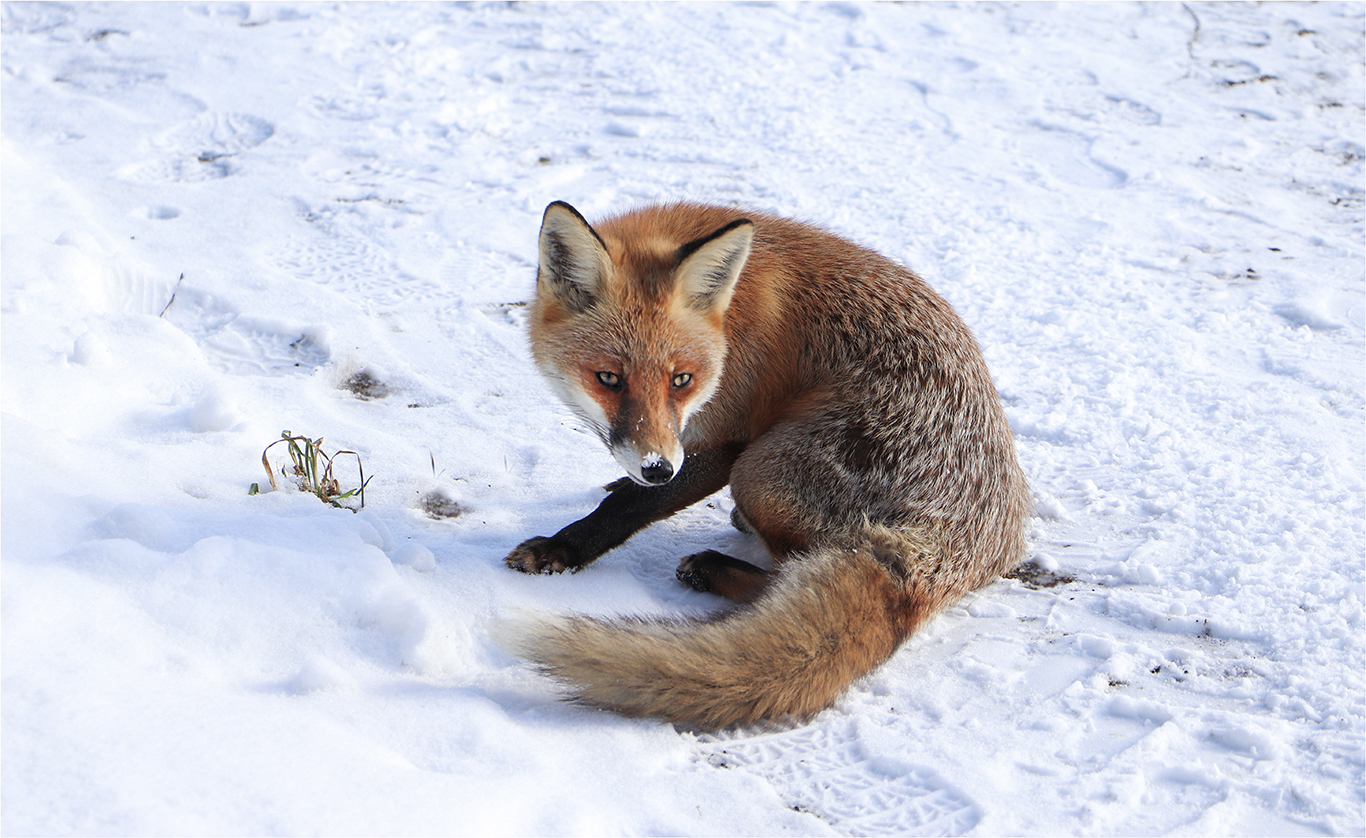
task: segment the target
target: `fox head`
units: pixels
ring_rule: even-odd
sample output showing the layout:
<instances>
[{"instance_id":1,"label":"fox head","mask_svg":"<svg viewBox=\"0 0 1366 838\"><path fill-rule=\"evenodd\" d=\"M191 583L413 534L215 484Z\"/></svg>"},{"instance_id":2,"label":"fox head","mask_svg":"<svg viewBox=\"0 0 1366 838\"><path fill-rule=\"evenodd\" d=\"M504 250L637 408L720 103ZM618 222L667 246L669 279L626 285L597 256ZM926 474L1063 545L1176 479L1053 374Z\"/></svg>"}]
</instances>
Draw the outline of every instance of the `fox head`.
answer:
<instances>
[{"instance_id":1,"label":"fox head","mask_svg":"<svg viewBox=\"0 0 1366 838\"><path fill-rule=\"evenodd\" d=\"M572 206L557 201L546 208L540 233L537 291L531 315L530 332L533 356L562 399L594 429L632 480L642 485L664 485L682 466L684 455L682 436L689 417L708 402L720 381L727 349L723 320L752 244L754 227L749 219L737 219L711 233L680 245L648 236L616 237L608 227L601 236Z\"/></svg>"}]
</instances>

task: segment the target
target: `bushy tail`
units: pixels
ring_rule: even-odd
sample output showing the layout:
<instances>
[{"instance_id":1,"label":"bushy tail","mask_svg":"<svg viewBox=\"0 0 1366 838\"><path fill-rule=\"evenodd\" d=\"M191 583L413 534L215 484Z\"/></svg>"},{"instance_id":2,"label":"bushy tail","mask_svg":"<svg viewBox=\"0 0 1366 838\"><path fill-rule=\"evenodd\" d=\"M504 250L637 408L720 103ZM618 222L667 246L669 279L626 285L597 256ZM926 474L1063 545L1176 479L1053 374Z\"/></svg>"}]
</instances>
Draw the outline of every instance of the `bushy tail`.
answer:
<instances>
[{"instance_id":1,"label":"bushy tail","mask_svg":"<svg viewBox=\"0 0 1366 838\"><path fill-rule=\"evenodd\" d=\"M904 539L883 535L861 550L828 549L785 563L770 589L754 603L708 621L603 620L582 616L537 615L498 624L494 634L504 646L571 685L576 699L633 716L655 717L708 730L763 720L804 719L830 705L850 683L885 661L936 605L905 578L908 545Z\"/></svg>"}]
</instances>

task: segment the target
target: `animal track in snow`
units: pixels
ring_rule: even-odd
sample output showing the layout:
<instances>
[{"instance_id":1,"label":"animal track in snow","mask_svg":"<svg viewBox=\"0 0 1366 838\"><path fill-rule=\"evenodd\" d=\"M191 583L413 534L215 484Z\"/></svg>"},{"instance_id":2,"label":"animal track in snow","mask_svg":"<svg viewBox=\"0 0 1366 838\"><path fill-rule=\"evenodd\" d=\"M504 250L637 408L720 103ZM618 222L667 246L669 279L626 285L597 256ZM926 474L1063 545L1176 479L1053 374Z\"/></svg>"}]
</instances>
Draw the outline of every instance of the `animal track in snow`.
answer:
<instances>
[{"instance_id":1,"label":"animal track in snow","mask_svg":"<svg viewBox=\"0 0 1366 838\"><path fill-rule=\"evenodd\" d=\"M63 232L46 254L46 269L49 275L59 279L73 292L78 293L99 311L129 314L158 314L171 295L174 284L168 277L157 277L153 269L141 262L109 249L89 230L75 228Z\"/></svg>"},{"instance_id":2,"label":"animal track in snow","mask_svg":"<svg viewBox=\"0 0 1366 838\"><path fill-rule=\"evenodd\" d=\"M191 183L224 178L238 170L229 158L263 143L274 134L274 126L270 122L251 115L209 112L198 116L173 128L151 141L151 146L162 153L158 158L127 166L120 170L120 176L133 181Z\"/></svg>"},{"instance_id":3,"label":"animal track in snow","mask_svg":"<svg viewBox=\"0 0 1366 838\"><path fill-rule=\"evenodd\" d=\"M832 726L811 726L785 732L709 743L706 747L708 761L717 767L739 768L766 779L790 808L814 815L842 834L856 836L905 835L963 835L980 821L976 805L942 781L932 769L867 759L859 743L859 736L852 721Z\"/></svg>"},{"instance_id":4,"label":"animal track in snow","mask_svg":"<svg viewBox=\"0 0 1366 838\"><path fill-rule=\"evenodd\" d=\"M1070 104L1066 107L1048 107L1049 114L1063 120L1075 120L1082 126L1100 126L1121 131L1130 125L1154 126L1162 124L1162 113L1143 103L1123 96L1098 93L1094 96Z\"/></svg>"},{"instance_id":5,"label":"animal track in snow","mask_svg":"<svg viewBox=\"0 0 1366 838\"><path fill-rule=\"evenodd\" d=\"M520 328L525 326L527 315L527 302L515 302L506 304L481 306L480 309L489 319L499 323L515 326Z\"/></svg>"},{"instance_id":6,"label":"animal track in snow","mask_svg":"<svg viewBox=\"0 0 1366 838\"><path fill-rule=\"evenodd\" d=\"M77 20L77 13L73 9L55 4L8 4L4 10L4 14L0 19L0 31L5 35L25 35L51 32L65 26L69 26Z\"/></svg>"},{"instance_id":7,"label":"animal track in snow","mask_svg":"<svg viewBox=\"0 0 1366 838\"><path fill-rule=\"evenodd\" d=\"M176 155L192 155L205 162L222 157L236 154L259 145L271 137L274 132L274 126L265 120L250 115L210 112L201 115L167 132L152 143L156 146Z\"/></svg>"},{"instance_id":8,"label":"animal track in snow","mask_svg":"<svg viewBox=\"0 0 1366 838\"><path fill-rule=\"evenodd\" d=\"M1034 130L1020 134L1016 140L1022 161L1027 161L1031 169L1041 170L1045 177L1059 180L1067 184L1091 188L1120 188L1128 182L1128 174L1122 170L1099 160L1092 154L1093 138L1059 126L1036 122L1028 126Z\"/></svg>"},{"instance_id":9,"label":"animal track in snow","mask_svg":"<svg viewBox=\"0 0 1366 838\"><path fill-rule=\"evenodd\" d=\"M275 263L293 276L333 288L346 295L361 298L367 303L382 306L393 306L412 299L432 299L442 294L442 289L435 283L405 274L387 252L359 233L330 235L320 230L321 234L304 237L291 236L284 247L270 254Z\"/></svg>"},{"instance_id":10,"label":"animal track in snow","mask_svg":"<svg viewBox=\"0 0 1366 838\"><path fill-rule=\"evenodd\" d=\"M164 315L165 319L191 336L205 353L211 364L227 372L237 374L270 374L295 368L309 372L327 362L331 355L323 328L292 328L285 323L241 317L236 309L211 295L196 289L181 287Z\"/></svg>"}]
</instances>

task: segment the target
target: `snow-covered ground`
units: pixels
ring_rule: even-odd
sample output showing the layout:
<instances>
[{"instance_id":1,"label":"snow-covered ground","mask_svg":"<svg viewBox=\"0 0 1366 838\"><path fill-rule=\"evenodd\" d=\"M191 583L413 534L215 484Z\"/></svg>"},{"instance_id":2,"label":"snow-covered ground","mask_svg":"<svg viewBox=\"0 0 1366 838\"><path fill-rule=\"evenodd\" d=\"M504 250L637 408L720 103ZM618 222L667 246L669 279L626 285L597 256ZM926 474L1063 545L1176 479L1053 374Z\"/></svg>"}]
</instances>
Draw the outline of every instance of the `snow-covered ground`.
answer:
<instances>
[{"instance_id":1,"label":"snow-covered ground","mask_svg":"<svg viewBox=\"0 0 1366 838\"><path fill-rule=\"evenodd\" d=\"M546 5L3 4L3 794L3 833L899 834L1362 834L1364 770L1363 479L1363 5L943 5L938 4ZM591 509L618 468L533 373L522 331L541 209L566 199L590 216L678 197L747 204L826 225L914 267L951 300L978 335L997 381L1039 504L1028 567L953 608L810 725L701 735L557 702L555 687L491 643L485 624L518 608L681 615L723 607L673 581L676 558L701 549L754 550L729 524L726 493L648 530L579 575L529 577L506 570L501 557L524 537L552 532ZM263 449L287 429L360 454L370 483L359 515L292 489L253 495ZM355 486L354 457L337 458L343 489Z\"/></svg>"}]
</instances>

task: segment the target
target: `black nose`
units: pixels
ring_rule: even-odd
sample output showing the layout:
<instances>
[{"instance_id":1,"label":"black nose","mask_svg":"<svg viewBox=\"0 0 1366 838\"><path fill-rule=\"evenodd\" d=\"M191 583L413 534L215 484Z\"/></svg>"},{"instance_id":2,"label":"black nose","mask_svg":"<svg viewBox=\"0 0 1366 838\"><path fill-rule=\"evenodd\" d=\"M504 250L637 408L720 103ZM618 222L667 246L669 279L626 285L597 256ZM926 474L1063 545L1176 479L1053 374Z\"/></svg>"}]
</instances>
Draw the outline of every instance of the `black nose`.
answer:
<instances>
[{"instance_id":1,"label":"black nose","mask_svg":"<svg viewBox=\"0 0 1366 838\"><path fill-rule=\"evenodd\" d=\"M666 460L662 460L650 465L642 466L641 473L644 480L653 485L661 485L668 482L672 477L674 473L673 466Z\"/></svg>"}]
</instances>

